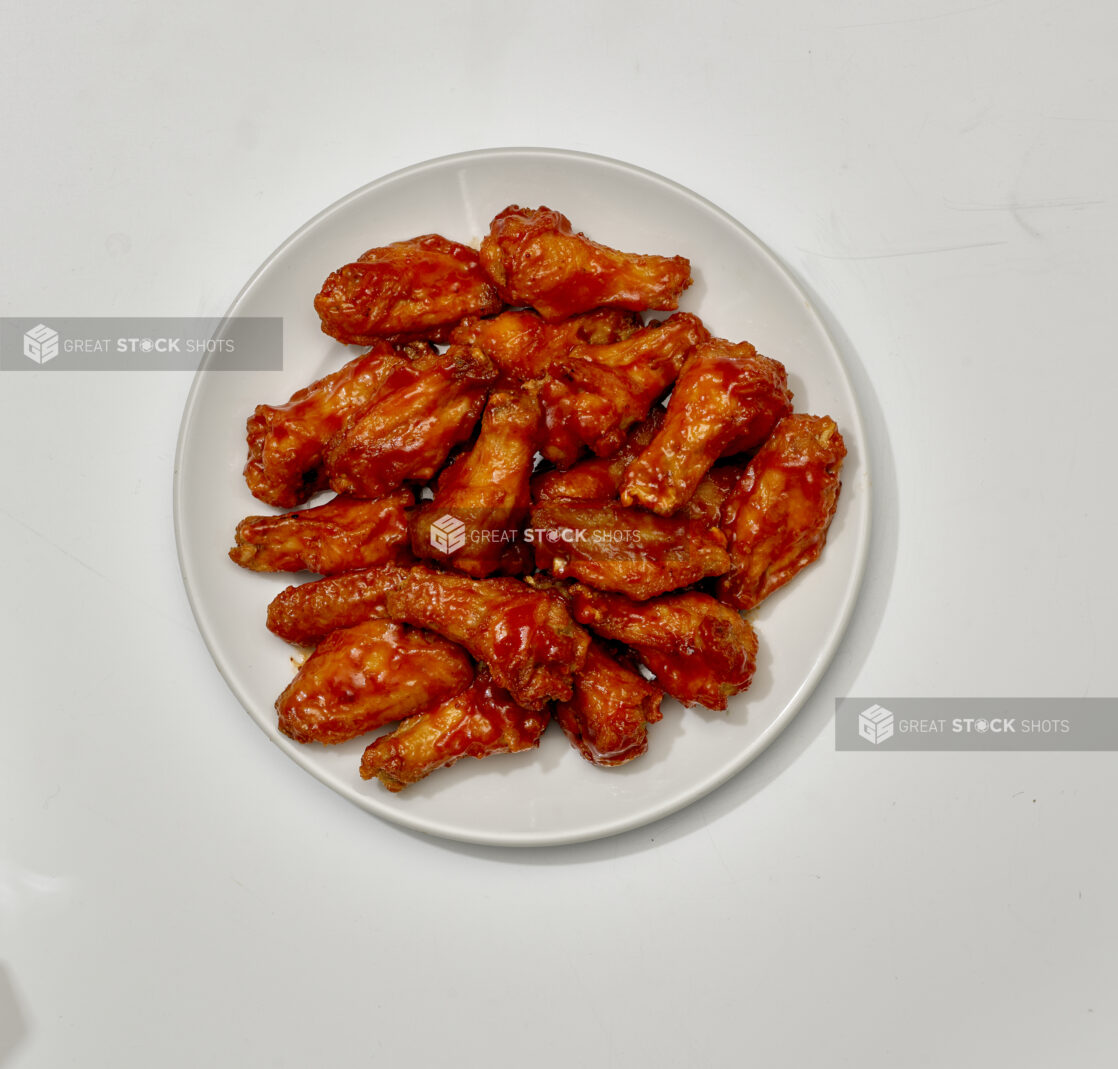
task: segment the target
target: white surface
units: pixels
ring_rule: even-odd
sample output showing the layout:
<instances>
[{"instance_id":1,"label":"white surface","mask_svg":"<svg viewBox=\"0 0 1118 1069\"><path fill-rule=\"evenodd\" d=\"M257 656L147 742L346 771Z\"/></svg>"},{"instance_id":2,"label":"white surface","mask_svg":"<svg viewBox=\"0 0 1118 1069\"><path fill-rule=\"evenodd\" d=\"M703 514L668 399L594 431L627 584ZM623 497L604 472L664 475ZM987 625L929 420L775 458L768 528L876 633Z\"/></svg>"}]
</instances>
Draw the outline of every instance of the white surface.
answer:
<instances>
[{"instance_id":1,"label":"white surface","mask_svg":"<svg viewBox=\"0 0 1118 1069\"><path fill-rule=\"evenodd\" d=\"M292 5L151 7L111 0L87 7L54 3L2 8L3 315L220 314L266 253L321 206L385 172L444 153L493 145L552 144L630 160L694 189L755 229L823 304L865 402L877 512L866 586L847 639L804 711L757 763L700 803L649 828L582 846L526 851L448 846L381 822L324 788L267 742L214 670L181 590L170 519L172 453L190 375L1 373L4 737L0 762L0 1063L6 1068L341 1064L606 1065L1111 1066L1118 1043L1118 866L1111 840L1118 785L1115 754L836 754L831 715L836 695L1115 695L1113 434L1118 80L1111 57L1118 13L1096 2L900 0L702 6L702 19L663 4Z\"/></svg>"},{"instance_id":2,"label":"white surface","mask_svg":"<svg viewBox=\"0 0 1118 1069\"><path fill-rule=\"evenodd\" d=\"M829 663L850 619L864 570L870 527L870 484L862 419L840 357L803 292L748 230L705 201L665 179L600 156L524 148L477 151L421 163L366 186L326 209L284 243L247 284L230 310L233 316L280 316L284 322L284 368L272 374L206 369L190 391L177 453L175 522L184 582L204 639L235 695L272 740L322 782L364 809L413 829L477 844L539 846L588 840L650 823L709 793L762 752L792 720ZM356 354L323 335L310 301L328 272L355 255L354 233L369 247L432 231L476 245L492 217L510 203L561 205L582 228L614 247L687 255L697 280L679 303L719 336L748 339L787 364L799 412L826 413L838 422L848 449L840 501L824 554L806 576L749 614L763 647L753 685L722 714L690 713L668 700L663 709L669 728L650 731L648 754L625 768L607 774L583 760L555 727L545 735L538 753L507 761L466 762L399 795L361 780L357 768L369 737L330 747L294 744L277 730L274 702L292 676L292 649L262 626L268 601L293 580L289 574L266 577L233 568L226 555L232 531L242 517L262 511L239 474L245 460L244 419L261 401L281 402Z\"/></svg>"}]
</instances>

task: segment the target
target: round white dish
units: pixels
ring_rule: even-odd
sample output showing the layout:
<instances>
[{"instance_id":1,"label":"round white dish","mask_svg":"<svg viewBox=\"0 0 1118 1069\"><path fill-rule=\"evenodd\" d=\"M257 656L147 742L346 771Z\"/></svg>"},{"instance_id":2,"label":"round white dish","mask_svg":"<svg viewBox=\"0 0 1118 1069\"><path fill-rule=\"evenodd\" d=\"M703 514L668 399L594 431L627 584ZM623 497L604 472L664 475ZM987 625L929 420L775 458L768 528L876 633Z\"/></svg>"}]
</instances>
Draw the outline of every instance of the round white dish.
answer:
<instances>
[{"instance_id":1,"label":"round white dish","mask_svg":"<svg viewBox=\"0 0 1118 1069\"><path fill-rule=\"evenodd\" d=\"M340 200L303 226L266 260L232 304L228 316L283 316L284 360L282 371L218 371L203 363L186 402L176 457L174 497L176 534L184 583L202 635L231 690L272 741L332 789L373 814L433 835L482 844L545 845L592 839L646 824L693 802L744 768L774 740L801 707L832 657L850 618L864 569L870 526L870 492L864 432L855 394L839 355L809 300L769 250L741 224L698 195L660 176L615 160L556 149L487 149L428 161L380 179ZM460 762L395 795L357 775L361 752L374 735L335 747L298 745L277 732L273 703L292 677L292 649L264 628L266 606L279 589L307 577L259 575L237 568L226 556L240 518L270 511L250 495L241 474L246 455L245 420L257 404L283 402L295 391L359 353L323 335L311 303L327 273L369 248L430 231L477 245L495 214L511 203L557 208L596 241L630 251L685 255L691 259L696 282L683 296L680 309L697 313L715 335L749 342L787 366L797 410L833 416L849 448L838 509L822 558L750 615L760 637L760 653L755 682L722 713L663 702L664 720L650 728L649 752L625 767L600 770L579 757L555 724L546 732L539 751Z\"/></svg>"}]
</instances>

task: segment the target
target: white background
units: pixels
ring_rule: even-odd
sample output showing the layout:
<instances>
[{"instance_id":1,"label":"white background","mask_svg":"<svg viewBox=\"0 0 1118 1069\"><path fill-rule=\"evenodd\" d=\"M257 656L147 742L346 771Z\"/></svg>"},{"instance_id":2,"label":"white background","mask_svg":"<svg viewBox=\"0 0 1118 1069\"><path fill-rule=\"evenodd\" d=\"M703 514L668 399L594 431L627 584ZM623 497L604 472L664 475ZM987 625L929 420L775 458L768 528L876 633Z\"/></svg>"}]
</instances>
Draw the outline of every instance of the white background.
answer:
<instances>
[{"instance_id":1,"label":"white background","mask_svg":"<svg viewBox=\"0 0 1118 1069\"><path fill-rule=\"evenodd\" d=\"M795 0L781 4L545 3L267 4L5 3L0 5L1 315L219 315L269 251L324 205L386 172L449 152L499 145L553 145L627 159L693 188L744 222L775 250L819 302L850 365L869 430L876 520L864 593L838 657L794 725L758 762L706 800L656 825L588 845L521 852L447 844L389 826L332 794L271 746L227 690L197 633L178 575L171 518L172 461L189 373L0 373L3 731L0 753L0 1063L4 1068L397 1064L660 1066L1112 1066L1118 1042L1118 874L1114 846L1118 754L836 754L831 713L838 695L1114 695L1116 687L1113 444L1118 77L1112 64L1118 13L1094 0Z\"/></svg>"}]
</instances>

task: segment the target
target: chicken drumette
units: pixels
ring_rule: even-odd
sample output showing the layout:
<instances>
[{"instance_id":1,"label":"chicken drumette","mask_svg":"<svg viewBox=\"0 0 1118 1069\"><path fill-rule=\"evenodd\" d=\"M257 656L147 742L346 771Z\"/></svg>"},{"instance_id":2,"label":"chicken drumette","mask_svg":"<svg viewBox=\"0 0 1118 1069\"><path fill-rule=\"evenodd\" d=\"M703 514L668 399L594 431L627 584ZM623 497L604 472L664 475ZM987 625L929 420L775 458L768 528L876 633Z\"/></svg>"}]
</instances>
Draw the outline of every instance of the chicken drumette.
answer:
<instances>
[{"instance_id":1,"label":"chicken drumette","mask_svg":"<svg viewBox=\"0 0 1118 1069\"><path fill-rule=\"evenodd\" d=\"M449 767L464 757L481 758L535 748L550 718L549 711L535 712L522 708L502 689L495 685L486 668L480 668L470 686L436 707L408 718L366 748L361 761L360 774L364 779L378 778L389 791L396 792L424 778L437 769Z\"/></svg>"},{"instance_id":2,"label":"chicken drumette","mask_svg":"<svg viewBox=\"0 0 1118 1069\"><path fill-rule=\"evenodd\" d=\"M691 591L635 602L620 594L608 594L576 585L570 593L570 608L575 619L602 637L629 645L667 693L688 706L698 703L712 709L726 709L728 697L748 689L754 674L758 644L754 628L739 614L705 593Z\"/></svg>"},{"instance_id":3,"label":"chicken drumette","mask_svg":"<svg viewBox=\"0 0 1118 1069\"><path fill-rule=\"evenodd\" d=\"M247 517L238 524L235 534L236 544L229 552L230 559L248 570L268 572L305 570L323 575L331 575L356 569L411 562L408 531L409 509L415 504L411 490L403 489L377 501L338 496L321 505L280 515Z\"/></svg>"},{"instance_id":4,"label":"chicken drumette","mask_svg":"<svg viewBox=\"0 0 1118 1069\"><path fill-rule=\"evenodd\" d=\"M342 368L295 392L286 404L258 406L247 422L248 460L243 473L251 493L262 502L284 508L295 508L329 485L322 463L324 450L331 440L358 418L371 404L391 374L408 364L408 357L416 354L416 347L401 351L386 342L378 342L369 352L348 362Z\"/></svg>"},{"instance_id":5,"label":"chicken drumette","mask_svg":"<svg viewBox=\"0 0 1118 1069\"><path fill-rule=\"evenodd\" d=\"M390 722L418 713L468 687L474 676L474 667L466 652L442 637L389 621L374 620L331 633L311 654L276 702L279 731L298 742L339 743L358 736Z\"/></svg>"},{"instance_id":6,"label":"chicken drumette","mask_svg":"<svg viewBox=\"0 0 1118 1069\"><path fill-rule=\"evenodd\" d=\"M628 467L622 483L621 499L624 504L637 504L663 515L671 515L690 499L703 477L719 458L757 448L769 435L780 419L791 411L792 399L783 365L759 354L748 341L735 345L716 339L697 346L683 365L668 404L665 421L649 445Z\"/></svg>"},{"instance_id":7,"label":"chicken drumette","mask_svg":"<svg viewBox=\"0 0 1118 1069\"><path fill-rule=\"evenodd\" d=\"M332 440L324 456L331 487L337 492L368 498L382 497L408 481L423 483L434 477L454 447L469 438L485 404L488 387L496 376L496 368L475 348L454 345L444 353L429 352L396 369L385 381L374 401L352 426Z\"/></svg>"},{"instance_id":8,"label":"chicken drumette","mask_svg":"<svg viewBox=\"0 0 1118 1069\"><path fill-rule=\"evenodd\" d=\"M418 339L445 342L451 329L465 317L497 313L503 303L474 250L433 233L371 250L328 276L314 302L324 332L345 344L372 344L377 338Z\"/></svg>"},{"instance_id":9,"label":"chicken drumette","mask_svg":"<svg viewBox=\"0 0 1118 1069\"><path fill-rule=\"evenodd\" d=\"M660 709L662 691L644 678L636 669L610 653L602 643L592 639L582 672L576 678L573 698L556 706L554 715L574 748L587 760L599 766L616 766L630 761L647 751L647 725L663 718Z\"/></svg>"},{"instance_id":10,"label":"chicken drumette","mask_svg":"<svg viewBox=\"0 0 1118 1069\"><path fill-rule=\"evenodd\" d=\"M411 546L416 556L437 560L471 576L483 577L498 571L518 570L522 530L530 509L529 480L535 458L539 428L539 407L533 391L501 390L490 395L474 447L454 460L441 474L432 500L418 507L411 522Z\"/></svg>"},{"instance_id":11,"label":"chicken drumette","mask_svg":"<svg viewBox=\"0 0 1118 1069\"><path fill-rule=\"evenodd\" d=\"M750 609L820 556L841 488L840 473L846 451L843 439L832 418L796 414L784 418L747 466L744 475L723 506L723 529L729 540L731 568L716 584L719 599L740 609Z\"/></svg>"},{"instance_id":12,"label":"chicken drumette","mask_svg":"<svg viewBox=\"0 0 1118 1069\"><path fill-rule=\"evenodd\" d=\"M679 297L691 282L690 263L686 258L624 253L589 240L584 234L574 233L570 222L563 214L544 207L532 209L511 205L495 217L481 247L481 262L507 304L531 306L550 322L601 306L611 306L634 310L675 310Z\"/></svg>"},{"instance_id":13,"label":"chicken drumette","mask_svg":"<svg viewBox=\"0 0 1118 1069\"><path fill-rule=\"evenodd\" d=\"M536 590L513 578L476 579L420 567L410 570L403 582L387 592L386 605L389 617L434 631L467 649L476 658L487 665L495 683L509 691L514 700L529 710L540 711L549 701L570 699L574 678L584 662L590 636L572 620L561 598L545 591Z\"/></svg>"}]
</instances>

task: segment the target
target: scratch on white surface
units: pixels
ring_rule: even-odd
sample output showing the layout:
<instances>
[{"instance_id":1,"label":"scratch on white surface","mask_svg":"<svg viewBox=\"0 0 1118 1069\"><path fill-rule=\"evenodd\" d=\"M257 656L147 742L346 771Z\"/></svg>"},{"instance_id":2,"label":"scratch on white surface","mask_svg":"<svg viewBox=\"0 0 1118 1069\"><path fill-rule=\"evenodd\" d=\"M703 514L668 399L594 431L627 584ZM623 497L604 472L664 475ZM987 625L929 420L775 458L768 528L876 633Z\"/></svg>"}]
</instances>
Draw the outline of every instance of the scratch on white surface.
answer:
<instances>
[{"instance_id":1,"label":"scratch on white surface","mask_svg":"<svg viewBox=\"0 0 1118 1069\"><path fill-rule=\"evenodd\" d=\"M43 532L32 526L5 509L0 508L0 513L59 553L71 560L115 589L121 590L120 583L91 565L80 557L60 545ZM137 595L132 591L125 591L140 603L163 618L175 624L181 629L191 633L196 632L192 621L185 621L166 612L165 608Z\"/></svg>"},{"instance_id":2,"label":"scratch on white surface","mask_svg":"<svg viewBox=\"0 0 1118 1069\"><path fill-rule=\"evenodd\" d=\"M1010 200L984 203L958 203L945 198L944 202L951 210L980 212L1013 211L1069 208L1074 209L1103 205L1108 202L1103 199L1068 197L1029 201L1014 201Z\"/></svg>"},{"instance_id":3,"label":"scratch on white surface","mask_svg":"<svg viewBox=\"0 0 1118 1069\"><path fill-rule=\"evenodd\" d=\"M107 582L111 582L110 578L76 555L63 547L53 540L49 536L23 521L5 509L0 509L0 513L57 551L75 562L93 574Z\"/></svg>"},{"instance_id":4,"label":"scratch on white surface","mask_svg":"<svg viewBox=\"0 0 1118 1069\"><path fill-rule=\"evenodd\" d=\"M797 246L798 251L806 255L835 260L873 260L915 256L931 255L998 246L1009 244L1006 240L956 244L941 246L926 246L873 253L828 253Z\"/></svg>"},{"instance_id":5,"label":"scratch on white surface","mask_svg":"<svg viewBox=\"0 0 1118 1069\"><path fill-rule=\"evenodd\" d=\"M1040 237L1040 231L1025 220L1024 213L1035 211L1058 210L1070 210L1077 211L1106 204L1107 200L1075 197L1026 201L1008 199L1004 201L985 204L957 204L945 199L944 203L951 210L965 212L1002 212L1008 214L1020 228L1033 237Z\"/></svg>"}]
</instances>

